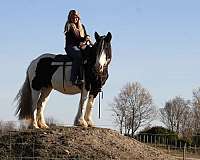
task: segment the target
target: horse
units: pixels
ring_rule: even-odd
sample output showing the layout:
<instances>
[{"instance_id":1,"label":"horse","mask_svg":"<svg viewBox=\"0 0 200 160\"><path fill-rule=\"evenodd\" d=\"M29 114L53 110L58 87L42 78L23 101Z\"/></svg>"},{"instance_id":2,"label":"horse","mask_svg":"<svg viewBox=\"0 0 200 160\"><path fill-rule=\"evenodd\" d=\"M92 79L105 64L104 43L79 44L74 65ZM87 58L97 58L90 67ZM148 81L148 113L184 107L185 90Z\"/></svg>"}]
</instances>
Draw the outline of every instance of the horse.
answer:
<instances>
[{"instance_id":1,"label":"horse","mask_svg":"<svg viewBox=\"0 0 200 160\"><path fill-rule=\"evenodd\" d=\"M27 120L29 123L29 127L34 128L46 128L50 127L46 124L44 114L44 110L49 97L50 92L54 89L64 94L72 95L77 94L81 94L79 104L79 108L74 121L74 126L91 127L96 126L92 120L92 111L95 100L96 97L105 83L108 77L108 67L111 61L112 53L111 46L111 42L112 34L108 31L107 35L101 36L95 31L95 43L90 47L83 51L83 58L82 71L84 82L81 86L72 84L70 80L71 71L72 65L73 60L66 55L59 55L47 53L41 55L32 61L28 67L26 73L26 78L21 88L15 98L17 102L17 106L15 114L19 120Z\"/></svg>"}]
</instances>

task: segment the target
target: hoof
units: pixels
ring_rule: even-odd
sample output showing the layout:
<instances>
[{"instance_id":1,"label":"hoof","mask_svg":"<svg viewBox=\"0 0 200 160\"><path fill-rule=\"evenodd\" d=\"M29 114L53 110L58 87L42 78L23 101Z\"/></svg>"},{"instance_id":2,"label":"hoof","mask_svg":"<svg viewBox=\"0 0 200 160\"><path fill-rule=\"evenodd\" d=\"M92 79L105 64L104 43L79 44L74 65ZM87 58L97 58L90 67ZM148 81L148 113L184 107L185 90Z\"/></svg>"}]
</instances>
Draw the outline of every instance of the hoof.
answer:
<instances>
[{"instance_id":1,"label":"hoof","mask_svg":"<svg viewBox=\"0 0 200 160\"><path fill-rule=\"evenodd\" d=\"M88 127L88 123L83 119L78 119L80 120L76 120L74 123L75 126Z\"/></svg>"},{"instance_id":2,"label":"hoof","mask_svg":"<svg viewBox=\"0 0 200 160\"><path fill-rule=\"evenodd\" d=\"M28 127L31 129L39 129L39 125L38 127L37 123L34 123Z\"/></svg>"},{"instance_id":3,"label":"hoof","mask_svg":"<svg viewBox=\"0 0 200 160\"><path fill-rule=\"evenodd\" d=\"M49 128L49 126L45 124L41 123L39 124L39 128L45 129Z\"/></svg>"},{"instance_id":4,"label":"hoof","mask_svg":"<svg viewBox=\"0 0 200 160\"><path fill-rule=\"evenodd\" d=\"M90 127L95 127L95 124L91 121L86 121L89 128Z\"/></svg>"}]
</instances>

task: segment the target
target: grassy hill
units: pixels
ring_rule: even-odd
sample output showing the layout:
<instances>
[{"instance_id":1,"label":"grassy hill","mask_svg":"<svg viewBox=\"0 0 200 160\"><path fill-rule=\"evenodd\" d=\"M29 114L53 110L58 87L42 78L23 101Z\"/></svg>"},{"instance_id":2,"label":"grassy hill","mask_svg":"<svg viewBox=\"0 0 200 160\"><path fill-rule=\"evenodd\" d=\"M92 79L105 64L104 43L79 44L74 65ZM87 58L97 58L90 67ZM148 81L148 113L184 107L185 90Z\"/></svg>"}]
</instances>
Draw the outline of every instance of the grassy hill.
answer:
<instances>
[{"instance_id":1,"label":"grassy hill","mask_svg":"<svg viewBox=\"0 0 200 160\"><path fill-rule=\"evenodd\" d=\"M42 130L44 129L31 130L31 129L20 131L13 131L0 136L0 159L17 159L23 157L23 159L28 159L31 157L35 157L35 159L41 159L45 160L50 159L64 159L87 160L92 160L90 159L99 160L117 159L144 160L172 160L169 156L154 148L148 146L128 137L122 136L117 132L110 129L100 128L92 128L70 127L52 127L54 128Z\"/></svg>"}]
</instances>

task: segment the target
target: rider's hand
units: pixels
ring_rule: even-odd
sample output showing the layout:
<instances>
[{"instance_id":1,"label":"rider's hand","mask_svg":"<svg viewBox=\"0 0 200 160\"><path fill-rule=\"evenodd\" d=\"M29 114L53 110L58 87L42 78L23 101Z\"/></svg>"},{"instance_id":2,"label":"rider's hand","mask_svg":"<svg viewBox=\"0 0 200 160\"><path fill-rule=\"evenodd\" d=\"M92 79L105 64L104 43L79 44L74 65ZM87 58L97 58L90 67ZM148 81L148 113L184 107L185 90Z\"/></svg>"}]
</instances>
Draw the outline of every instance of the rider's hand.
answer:
<instances>
[{"instance_id":1,"label":"rider's hand","mask_svg":"<svg viewBox=\"0 0 200 160\"><path fill-rule=\"evenodd\" d=\"M85 38L85 41L87 45L93 45L91 38L88 34Z\"/></svg>"},{"instance_id":2,"label":"rider's hand","mask_svg":"<svg viewBox=\"0 0 200 160\"><path fill-rule=\"evenodd\" d=\"M87 41L91 42L91 39L89 35L87 35L85 39L85 41Z\"/></svg>"},{"instance_id":3,"label":"rider's hand","mask_svg":"<svg viewBox=\"0 0 200 160\"><path fill-rule=\"evenodd\" d=\"M84 50L85 49L87 45L86 46L85 42L80 42L79 47L80 49Z\"/></svg>"}]
</instances>

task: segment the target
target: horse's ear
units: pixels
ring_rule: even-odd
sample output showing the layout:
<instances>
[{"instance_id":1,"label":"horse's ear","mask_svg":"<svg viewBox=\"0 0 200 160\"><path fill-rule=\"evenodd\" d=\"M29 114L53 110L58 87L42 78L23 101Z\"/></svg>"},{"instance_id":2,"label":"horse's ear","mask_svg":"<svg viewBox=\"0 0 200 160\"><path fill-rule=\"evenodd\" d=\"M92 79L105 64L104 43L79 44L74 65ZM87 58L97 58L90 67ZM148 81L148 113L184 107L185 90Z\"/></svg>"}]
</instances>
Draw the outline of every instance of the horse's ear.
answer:
<instances>
[{"instance_id":1,"label":"horse's ear","mask_svg":"<svg viewBox=\"0 0 200 160\"><path fill-rule=\"evenodd\" d=\"M97 42L100 38L99 34L96 32L95 33L95 38Z\"/></svg>"},{"instance_id":2,"label":"horse's ear","mask_svg":"<svg viewBox=\"0 0 200 160\"><path fill-rule=\"evenodd\" d=\"M107 42L110 42L112 38L112 34L109 32L108 32L105 38L106 43Z\"/></svg>"}]
</instances>

